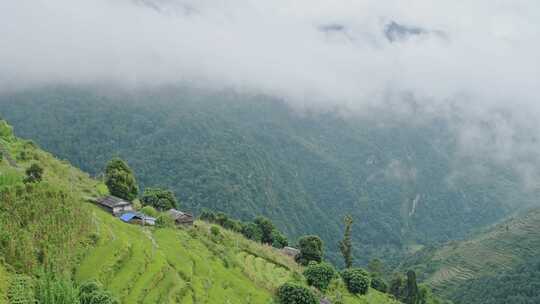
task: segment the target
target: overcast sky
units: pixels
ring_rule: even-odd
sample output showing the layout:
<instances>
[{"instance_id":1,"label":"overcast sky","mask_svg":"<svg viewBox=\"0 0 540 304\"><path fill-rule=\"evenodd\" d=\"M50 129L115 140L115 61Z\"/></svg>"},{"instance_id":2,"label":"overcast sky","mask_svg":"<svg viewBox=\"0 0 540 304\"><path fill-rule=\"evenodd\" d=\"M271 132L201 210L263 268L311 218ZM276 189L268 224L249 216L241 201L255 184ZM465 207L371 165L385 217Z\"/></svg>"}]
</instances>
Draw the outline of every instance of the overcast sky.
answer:
<instances>
[{"instance_id":1,"label":"overcast sky","mask_svg":"<svg viewBox=\"0 0 540 304\"><path fill-rule=\"evenodd\" d=\"M0 2L0 79L4 87L22 83L77 82L107 81L129 85L175 83L182 81L197 81L224 87L261 91L293 98L301 102L332 102L357 105L375 100L388 91L410 91L420 98L429 98L436 102L459 96L466 96L489 103L510 102L530 104L538 100L536 91L540 83L540 2L533 0L455 0L441 1L419 0L402 1L360 0L296 0L214 0L18 0ZM406 28L422 28L422 34L406 34L392 43L385 34L385 27L393 21Z\"/></svg>"},{"instance_id":2,"label":"overcast sky","mask_svg":"<svg viewBox=\"0 0 540 304\"><path fill-rule=\"evenodd\" d=\"M451 107L460 109L466 116L461 127L463 150L480 150L482 155L495 155L503 161L527 156L540 159L537 139L522 139L527 136L536 137L540 127L540 106L538 90L540 86L540 2L536 0L349 0L68 0L0 0L0 89L18 89L36 85L63 83L74 84L111 83L129 87L186 83L275 95L289 100L292 104L310 107L340 106L364 111L368 108L390 98L395 106L400 104L402 94L408 94L433 112L444 112ZM483 121L493 122L492 134L486 134L482 125ZM527 144L515 148L516 138ZM499 110L511 114L504 117Z\"/></svg>"}]
</instances>

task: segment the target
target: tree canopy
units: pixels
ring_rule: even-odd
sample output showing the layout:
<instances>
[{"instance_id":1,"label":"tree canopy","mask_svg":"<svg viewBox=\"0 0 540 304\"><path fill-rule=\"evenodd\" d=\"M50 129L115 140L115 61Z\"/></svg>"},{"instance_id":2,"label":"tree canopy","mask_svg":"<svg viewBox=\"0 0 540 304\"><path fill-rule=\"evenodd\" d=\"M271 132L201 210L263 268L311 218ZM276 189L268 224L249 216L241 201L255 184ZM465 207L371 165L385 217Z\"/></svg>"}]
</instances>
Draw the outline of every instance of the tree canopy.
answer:
<instances>
[{"instance_id":1,"label":"tree canopy","mask_svg":"<svg viewBox=\"0 0 540 304\"><path fill-rule=\"evenodd\" d=\"M120 198L125 199L130 201L136 198L138 194L139 189L133 172L126 162L119 158L114 158L109 161L106 167L105 172L105 182L111 194Z\"/></svg>"}]
</instances>

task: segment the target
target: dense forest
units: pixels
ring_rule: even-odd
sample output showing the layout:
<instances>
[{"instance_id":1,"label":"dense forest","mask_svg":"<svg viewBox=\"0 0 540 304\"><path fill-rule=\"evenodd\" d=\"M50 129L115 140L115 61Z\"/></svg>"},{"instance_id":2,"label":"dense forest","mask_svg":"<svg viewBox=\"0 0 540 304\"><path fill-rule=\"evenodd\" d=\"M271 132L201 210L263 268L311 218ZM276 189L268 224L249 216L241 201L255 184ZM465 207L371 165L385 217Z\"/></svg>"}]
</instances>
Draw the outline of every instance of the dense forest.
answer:
<instances>
[{"instance_id":1,"label":"dense forest","mask_svg":"<svg viewBox=\"0 0 540 304\"><path fill-rule=\"evenodd\" d=\"M345 117L336 112L295 111L282 101L264 96L174 88L133 92L93 88L53 87L0 95L0 113L15 126L18 135L35 140L38 144L96 176L101 174L107 161L114 156L121 156L134 169L142 187L161 187L173 189L182 206L197 213L204 208L225 212L245 221L261 214L267 216L291 239L295 239L303 232L319 234L328 245L327 255L332 261L339 262L336 239L343 233L341 222L344 215L351 214L355 219L354 238L356 261L363 264L373 257L381 257L394 266L403 254L418 247L462 238L473 230L501 219L513 209L512 202L520 202L520 207L534 202L534 194L522 192L515 176L510 172L489 164L460 158L456 145L456 136L445 119L436 118L416 125L405 120L394 120Z\"/></svg>"}]
</instances>

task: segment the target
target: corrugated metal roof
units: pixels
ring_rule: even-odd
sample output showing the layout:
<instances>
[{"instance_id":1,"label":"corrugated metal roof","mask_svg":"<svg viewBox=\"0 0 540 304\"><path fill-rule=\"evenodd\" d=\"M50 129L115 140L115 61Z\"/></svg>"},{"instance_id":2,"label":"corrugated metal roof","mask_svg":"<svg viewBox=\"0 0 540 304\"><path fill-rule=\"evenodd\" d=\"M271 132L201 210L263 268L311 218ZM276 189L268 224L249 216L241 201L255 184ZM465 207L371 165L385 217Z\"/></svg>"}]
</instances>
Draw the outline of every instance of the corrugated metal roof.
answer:
<instances>
[{"instance_id":1,"label":"corrugated metal roof","mask_svg":"<svg viewBox=\"0 0 540 304\"><path fill-rule=\"evenodd\" d=\"M96 200L99 204L106 206L110 208L119 207L121 206L130 205L131 203L127 201L117 197L113 196L105 196L107 197L103 197Z\"/></svg>"},{"instance_id":2,"label":"corrugated metal roof","mask_svg":"<svg viewBox=\"0 0 540 304\"><path fill-rule=\"evenodd\" d=\"M120 219L125 222L129 222L131 220L138 215L135 213L127 212L129 213L125 213L120 216Z\"/></svg>"}]
</instances>

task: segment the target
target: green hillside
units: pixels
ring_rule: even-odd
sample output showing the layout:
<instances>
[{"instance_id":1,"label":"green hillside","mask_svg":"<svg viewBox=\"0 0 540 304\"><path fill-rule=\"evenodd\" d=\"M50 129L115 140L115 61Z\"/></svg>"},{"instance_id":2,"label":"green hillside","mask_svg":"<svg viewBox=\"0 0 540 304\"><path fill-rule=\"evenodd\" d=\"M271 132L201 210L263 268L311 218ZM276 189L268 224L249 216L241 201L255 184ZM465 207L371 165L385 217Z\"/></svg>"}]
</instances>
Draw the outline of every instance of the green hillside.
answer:
<instances>
[{"instance_id":1,"label":"green hillside","mask_svg":"<svg viewBox=\"0 0 540 304\"><path fill-rule=\"evenodd\" d=\"M476 235L469 240L458 242L451 242L440 248L433 248L420 251L403 265L403 269L414 268L423 275L422 279L439 293L452 299L457 303L537 303L540 298L538 287L540 283L540 272L538 256L540 249L540 209L533 209L522 215L517 216Z\"/></svg>"},{"instance_id":2,"label":"green hillside","mask_svg":"<svg viewBox=\"0 0 540 304\"><path fill-rule=\"evenodd\" d=\"M327 256L335 263L341 263L336 242L342 234L342 217L350 213L355 219L356 262L363 266L371 257L383 257L388 264L396 264L409 250L464 237L474 229L494 223L519 206L536 203L536 194L523 191L518 178L509 171L475 159L469 159L459 154L456 135L452 129L452 122L435 117L422 122L415 122L414 115L398 120L380 115L345 118L338 113L296 112L281 101L268 97L222 92L211 93L189 89L167 88L145 91L122 91L104 88L76 88L54 87L0 95L0 114L14 124L19 135L34 139L42 146L93 175L101 174L107 161L115 155L125 159L135 171L142 187L162 186L173 190L183 205L198 213L204 207L225 212L245 221L261 214L268 217L293 240L304 233L319 234L328 246Z\"/></svg>"},{"instance_id":3,"label":"green hillside","mask_svg":"<svg viewBox=\"0 0 540 304\"><path fill-rule=\"evenodd\" d=\"M149 228L124 223L87 201L87 197L94 197L103 194L103 185L72 166L39 149L34 143L13 137L8 125L0 120L0 149L2 153L0 170L0 303L31 303L40 290L35 288L51 275L63 280L46 288L52 290L54 286L74 286L90 281L98 281L122 303L273 303L274 291L285 282L293 281L305 285L300 266L276 249L250 241L233 232L220 228L218 234L209 232L211 225L204 222L196 222L194 228ZM372 289L364 296L355 296L349 293L340 280L335 280L324 297L344 303L370 303L374 304L397 303L389 296ZM26 169L36 163L44 169L43 179L39 182L22 184ZM55 301L42 303L61 303Z\"/></svg>"}]
</instances>

